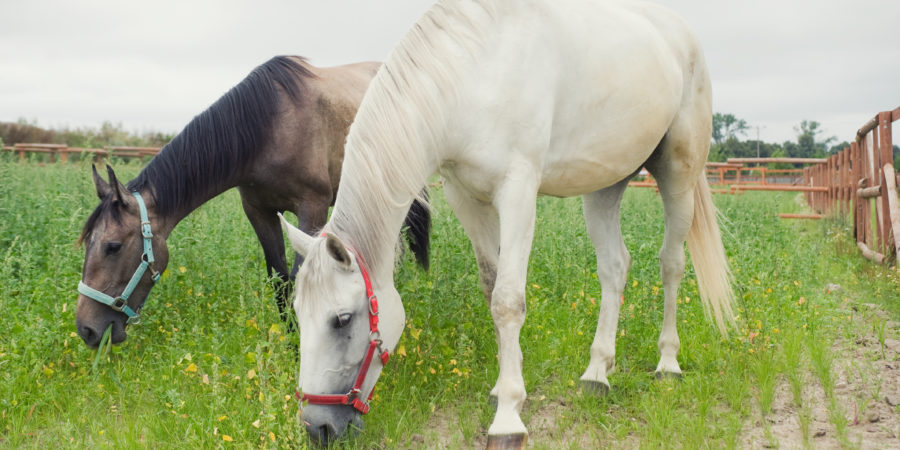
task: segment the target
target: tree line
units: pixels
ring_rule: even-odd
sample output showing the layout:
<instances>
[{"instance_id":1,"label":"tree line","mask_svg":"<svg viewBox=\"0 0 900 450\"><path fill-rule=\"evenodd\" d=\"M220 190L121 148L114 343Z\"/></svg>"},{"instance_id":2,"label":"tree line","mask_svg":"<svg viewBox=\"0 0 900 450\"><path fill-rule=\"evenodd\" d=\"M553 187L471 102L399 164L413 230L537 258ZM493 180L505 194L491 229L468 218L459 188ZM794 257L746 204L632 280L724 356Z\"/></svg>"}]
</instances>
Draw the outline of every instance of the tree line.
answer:
<instances>
[{"instance_id":1,"label":"tree line","mask_svg":"<svg viewBox=\"0 0 900 450\"><path fill-rule=\"evenodd\" d=\"M151 131L139 133L125 130L121 123L117 124L107 121L103 122L99 128L92 127L51 129L38 126L36 121L29 121L25 119L20 119L16 122L0 122L0 143L7 145L12 145L16 143L31 143L62 144L69 147L84 148L100 148L110 146L162 147L172 139L175 135L155 131Z\"/></svg>"},{"instance_id":2,"label":"tree line","mask_svg":"<svg viewBox=\"0 0 900 450\"><path fill-rule=\"evenodd\" d=\"M713 116L712 139L709 156L710 161L723 162L730 158L769 157L826 158L849 147L850 143L846 141L839 142L835 136L826 136L819 122L812 120L803 120L794 129L797 140L780 143L762 142L758 139L740 139L751 134L755 127L751 127L744 119L740 119L732 114L715 113ZM900 147L893 145L894 167L900 166Z\"/></svg>"}]
</instances>

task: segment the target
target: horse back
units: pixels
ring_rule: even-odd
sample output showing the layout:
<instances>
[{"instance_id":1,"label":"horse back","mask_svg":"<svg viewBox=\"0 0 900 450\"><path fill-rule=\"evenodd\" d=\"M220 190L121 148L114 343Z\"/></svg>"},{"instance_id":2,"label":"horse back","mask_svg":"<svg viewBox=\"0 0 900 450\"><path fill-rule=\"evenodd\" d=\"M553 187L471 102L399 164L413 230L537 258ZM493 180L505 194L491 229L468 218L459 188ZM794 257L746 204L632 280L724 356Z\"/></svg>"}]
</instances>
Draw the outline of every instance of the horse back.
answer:
<instances>
[{"instance_id":1,"label":"horse back","mask_svg":"<svg viewBox=\"0 0 900 450\"><path fill-rule=\"evenodd\" d=\"M339 184L346 136L367 87L380 65L374 61L322 68L300 61L314 76L297 79L303 86L301 98L294 102L283 96L281 111L272 126L271 139L261 152L248 182L241 190L247 198L262 207L294 211L298 204L310 202L332 204Z\"/></svg>"},{"instance_id":2,"label":"horse back","mask_svg":"<svg viewBox=\"0 0 900 450\"><path fill-rule=\"evenodd\" d=\"M488 179L502 176L505 162L519 157L528 160L540 171L542 194L562 196L577 195L610 186L637 170L658 146L676 117L684 111L685 96L697 89L695 76L709 82L698 43L683 21L665 8L642 2L599 2L580 0L556 0L515 5L495 16L491 36L483 41L482 52L458 91L475 93L461 96L456 117L460 121L449 126L472 131L458 134L466 140L455 144L451 157L455 166L470 167L466 160L475 155ZM499 162L493 172L484 163L484 151L519 153L508 157L486 159Z\"/></svg>"}]
</instances>

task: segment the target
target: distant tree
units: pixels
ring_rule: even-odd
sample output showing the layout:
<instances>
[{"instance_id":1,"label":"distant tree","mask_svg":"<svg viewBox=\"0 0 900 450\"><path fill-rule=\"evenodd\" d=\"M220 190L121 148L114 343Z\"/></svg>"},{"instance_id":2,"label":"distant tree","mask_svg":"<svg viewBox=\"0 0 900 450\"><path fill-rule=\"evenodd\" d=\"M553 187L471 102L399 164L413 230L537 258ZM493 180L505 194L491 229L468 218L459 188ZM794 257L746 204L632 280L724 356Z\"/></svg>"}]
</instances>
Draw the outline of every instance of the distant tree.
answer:
<instances>
[{"instance_id":1,"label":"distant tree","mask_svg":"<svg viewBox=\"0 0 900 450\"><path fill-rule=\"evenodd\" d=\"M754 140L740 141L735 138L730 138L720 146L712 143L712 147L721 147L721 152L725 158L729 158L733 157L740 158L753 158L757 157L757 148L760 157L769 157L776 151L782 148L779 144L762 142Z\"/></svg>"},{"instance_id":2,"label":"distant tree","mask_svg":"<svg viewBox=\"0 0 900 450\"><path fill-rule=\"evenodd\" d=\"M782 144L782 148L786 157L798 157L799 151L797 142L786 141Z\"/></svg>"},{"instance_id":3,"label":"distant tree","mask_svg":"<svg viewBox=\"0 0 900 450\"><path fill-rule=\"evenodd\" d=\"M45 129L38 126L36 121L29 121L25 119L20 119L16 122L0 122L0 140L8 144L23 143L48 143L63 144L73 147L96 148L107 146L144 146L161 147L170 141L174 135L152 131L139 134L130 132L124 129L122 123L114 124L108 121L103 122L99 129L89 127L72 129L66 128L58 130L54 129Z\"/></svg>"},{"instance_id":4,"label":"distant tree","mask_svg":"<svg viewBox=\"0 0 900 450\"><path fill-rule=\"evenodd\" d=\"M770 156L774 158L782 158L786 157L786 154L784 148L780 146L774 145L775 149L773 151ZM792 164L784 163L775 163L769 165L770 168L775 169L790 169L794 167Z\"/></svg>"},{"instance_id":5,"label":"distant tree","mask_svg":"<svg viewBox=\"0 0 900 450\"><path fill-rule=\"evenodd\" d=\"M725 162L727 158L721 145L713 143L711 144L707 160L711 162Z\"/></svg>"},{"instance_id":6,"label":"distant tree","mask_svg":"<svg viewBox=\"0 0 900 450\"><path fill-rule=\"evenodd\" d=\"M151 131L152 132L147 132L143 135L143 139L146 141L146 145L150 146L161 147L169 143L173 139L175 135L170 133L166 133Z\"/></svg>"},{"instance_id":7,"label":"distant tree","mask_svg":"<svg viewBox=\"0 0 900 450\"><path fill-rule=\"evenodd\" d=\"M25 119L21 118L16 122L10 122L0 123L0 138L6 143L10 145L17 143L64 143L58 133L38 127L35 122L30 122Z\"/></svg>"},{"instance_id":8,"label":"distant tree","mask_svg":"<svg viewBox=\"0 0 900 450\"><path fill-rule=\"evenodd\" d=\"M745 120L736 118L733 114L728 114L714 113L712 120L712 138L714 142L721 145L729 139L736 138L740 135L745 135L750 128Z\"/></svg>"},{"instance_id":9,"label":"distant tree","mask_svg":"<svg viewBox=\"0 0 900 450\"><path fill-rule=\"evenodd\" d=\"M833 145L829 146L828 153L830 154L834 154L839 153L844 150L850 147L850 143L846 141Z\"/></svg>"},{"instance_id":10,"label":"distant tree","mask_svg":"<svg viewBox=\"0 0 900 450\"><path fill-rule=\"evenodd\" d=\"M820 122L804 120L799 125L793 128L797 134L797 146L795 154L789 154L793 157L809 158L820 157L824 157L829 144L837 139L834 136L823 139L820 137L823 132Z\"/></svg>"}]
</instances>

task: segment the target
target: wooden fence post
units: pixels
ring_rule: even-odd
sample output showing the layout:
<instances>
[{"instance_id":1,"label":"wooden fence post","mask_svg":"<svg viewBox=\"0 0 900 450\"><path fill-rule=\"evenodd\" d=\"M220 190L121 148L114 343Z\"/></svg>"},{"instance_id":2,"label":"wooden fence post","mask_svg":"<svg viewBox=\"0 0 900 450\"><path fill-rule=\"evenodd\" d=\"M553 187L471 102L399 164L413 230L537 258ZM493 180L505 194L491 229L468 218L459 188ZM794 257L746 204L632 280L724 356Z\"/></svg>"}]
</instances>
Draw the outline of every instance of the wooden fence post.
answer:
<instances>
[{"instance_id":1,"label":"wooden fence post","mask_svg":"<svg viewBox=\"0 0 900 450\"><path fill-rule=\"evenodd\" d=\"M861 209L860 200L857 195L855 187L861 177L860 169L861 165L858 141L853 141L850 146L851 173L851 177L849 185L852 204L854 238L859 242L861 233L859 223L861 219Z\"/></svg>"},{"instance_id":2,"label":"wooden fence post","mask_svg":"<svg viewBox=\"0 0 900 450\"><path fill-rule=\"evenodd\" d=\"M884 170L879 170L879 177L882 188L882 194L879 200L881 208L882 240L883 250L886 254L890 253L893 247L893 240L897 237L892 235L891 211L888 193L886 191L887 186L886 176L887 172ZM891 111L879 113L879 119L878 130L880 145L881 160L878 169L882 169L886 165L893 166L892 131Z\"/></svg>"}]
</instances>

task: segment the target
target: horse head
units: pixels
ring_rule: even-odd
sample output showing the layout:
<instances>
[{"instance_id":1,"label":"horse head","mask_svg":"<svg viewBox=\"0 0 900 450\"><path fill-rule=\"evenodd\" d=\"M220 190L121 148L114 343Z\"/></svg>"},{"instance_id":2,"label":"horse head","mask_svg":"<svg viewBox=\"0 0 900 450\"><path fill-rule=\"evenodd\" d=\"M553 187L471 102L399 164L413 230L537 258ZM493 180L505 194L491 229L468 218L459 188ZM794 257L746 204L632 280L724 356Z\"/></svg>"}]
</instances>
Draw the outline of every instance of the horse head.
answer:
<instances>
[{"instance_id":1,"label":"horse head","mask_svg":"<svg viewBox=\"0 0 900 450\"><path fill-rule=\"evenodd\" d=\"M124 341L127 335L125 329L127 324L135 322L151 288L168 263L168 252L164 235L157 232L159 224L153 212L153 199L149 198L145 201L139 194L128 191L116 177L112 169L107 166L109 182L105 181L93 168L93 180L101 202L89 218L79 239L85 245L85 259L76 312L76 322L77 332L89 347L97 347L105 331L111 326L111 339L114 344Z\"/></svg>"},{"instance_id":2,"label":"horse head","mask_svg":"<svg viewBox=\"0 0 900 450\"><path fill-rule=\"evenodd\" d=\"M332 234L312 238L282 219L282 224L294 249L306 259L296 276L294 308L297 314L300 333L300 366L297 396L307 405L302 408L302 419L311 438L323 445L342 437L349 429L352 433L362 427L361 416L369 411L368 402L391 349L396 345L402 332L405 314L399 295L390 280L383 283L370 279L368 269L362 258Z\"/></svg>"}]
</instances>

